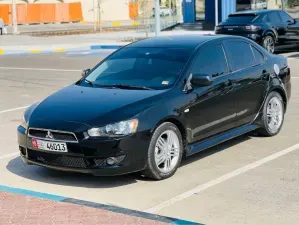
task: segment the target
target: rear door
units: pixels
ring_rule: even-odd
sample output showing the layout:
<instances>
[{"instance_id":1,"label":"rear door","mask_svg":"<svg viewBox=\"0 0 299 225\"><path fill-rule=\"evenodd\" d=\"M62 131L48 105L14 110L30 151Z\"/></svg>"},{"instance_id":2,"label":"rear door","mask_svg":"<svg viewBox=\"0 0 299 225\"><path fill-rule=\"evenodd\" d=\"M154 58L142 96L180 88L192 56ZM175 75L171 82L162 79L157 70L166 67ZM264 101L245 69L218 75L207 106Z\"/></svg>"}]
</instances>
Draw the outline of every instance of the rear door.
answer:
<instances>
[{"instance_id":1,"label":"rear door","mask_svg":"<svg viewBox=\"0 0 299 225\"><path fill-rule=\"evenodd\" d=\"M265 56L256 48L252 46L250 42L243 41L239 40L229 40L224 42L225 47L229 60L231 67L232 72L235 77L235 88L237 93L236 122L236 126L238 126L249 123L253 120L259 111L260 107L262 104L266 90L267 80L269 73L265 68L264 64L265 60Z\"/></svg>"}]
</instances>

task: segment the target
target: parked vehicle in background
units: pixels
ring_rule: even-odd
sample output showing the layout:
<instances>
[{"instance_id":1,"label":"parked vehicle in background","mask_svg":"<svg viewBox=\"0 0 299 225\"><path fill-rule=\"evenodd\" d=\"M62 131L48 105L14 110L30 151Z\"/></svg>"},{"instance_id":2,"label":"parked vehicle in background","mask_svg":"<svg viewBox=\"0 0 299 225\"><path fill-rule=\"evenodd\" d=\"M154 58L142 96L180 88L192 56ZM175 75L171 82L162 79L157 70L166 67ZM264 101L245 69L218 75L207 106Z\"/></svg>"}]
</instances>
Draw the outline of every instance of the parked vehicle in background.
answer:
<instances>
[{"instance_id":1,"label":"parked vehicle in background","mask_svg":"<svg viewBox=\"0 0 299 225\"><path fill-rule=\"evenodd\" d=\"M160 7L160 16L162 17L171 16L172 14L172 9L167 7ZM155 8L153 8L152 11L152 15L154 18L155 14Z\"/></svg>"},{"instance_id":2,"label":"parked vehicle in background","mask_svg":"<svg viewBox=\"0 0 299 225\"><path fill-rule=\"evenodd\" d=\"M271 54L254 42L243 37L218 35L176 35L174 36L158 37L135 42L118 50L94 67L83 71L83 77L75 83L53 94L42 101L31 106L25 111L22 124L18 128L18 143L21 156L25 163L61 170L88 173L96 175L117 175L140 171L146 176L159 180L171 177L179 167L183 156L189 156L240 135L256 130L260 134L266 136L274 136L280 132L291 93L290 69L286 57Z\"/></svg>"},{"instance_id":3,"label":"parked vehicle in background","mask_svg":"<svg viewBox=\"0 0 299 225\"><path fill-rule=\"evenodd\" d=\"M4 23L2 18L0 18L0 35L3 35L4 29Z\"/></svg>"},{"instance_id":4,"label":"parked vehicle in background","mask_svg":"<svg viewBox=\"0 0 299 225\"><path fill-rule=\"evenodd\" d=\"M280 46L285 46L297 44L299 45L299 22L290 16L289 14L282 10L260 10L258 11L249 11L239 12L231 15L223 22L218 25L215 29L215 33L218 34L237 35L246 37L254 41L264 47L268 52L272 53L275 51L275 47Z\"/></svg>"}]
</instances>

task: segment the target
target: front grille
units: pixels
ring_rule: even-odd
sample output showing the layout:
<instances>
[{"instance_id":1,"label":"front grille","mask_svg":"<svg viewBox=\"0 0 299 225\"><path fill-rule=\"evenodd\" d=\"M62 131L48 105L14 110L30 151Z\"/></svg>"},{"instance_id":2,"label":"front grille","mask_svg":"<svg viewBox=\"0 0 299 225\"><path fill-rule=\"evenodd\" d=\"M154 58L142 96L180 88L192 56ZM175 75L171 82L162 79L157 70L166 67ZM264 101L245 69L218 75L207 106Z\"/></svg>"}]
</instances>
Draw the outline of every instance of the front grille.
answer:
<instances>
[{"instance_id":1,"label":"front grille","mask_svg":"<svg viewBox=\"0 0 299 225\"><path fill-rule=\"evenodd\" d=\"M49 153L27 149L28 159L35 162L44 164L46 165L63 167L74 168L87 168L87 166L85 162L83 157L77 157L60 154L57 154Z\"/></svg>"},{"instance_id":2,"label":"front grille","mask_svg":"<svg viewBox=\"0 0 299 225\"><path fill-rule=\"evenodd\" d=\"M52 140L67 141L77 141L77 140L74 134L70 133L66 133L57 131L50 131L54 139ZM39 138L47 138L48 131L46 130L33 129L29 129L29 135Z\"/></svg>"}]
</instances>

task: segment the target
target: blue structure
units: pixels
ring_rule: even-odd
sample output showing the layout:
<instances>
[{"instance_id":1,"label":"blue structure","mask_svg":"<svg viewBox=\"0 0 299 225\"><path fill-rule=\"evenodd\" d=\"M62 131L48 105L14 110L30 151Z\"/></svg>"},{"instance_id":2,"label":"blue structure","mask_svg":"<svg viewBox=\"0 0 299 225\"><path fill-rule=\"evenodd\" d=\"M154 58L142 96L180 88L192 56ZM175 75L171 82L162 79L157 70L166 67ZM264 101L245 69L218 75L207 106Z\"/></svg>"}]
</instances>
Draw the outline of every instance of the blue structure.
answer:
<instances>
[{"instance_id":1,"label":"blue structure","mask_svg":"<svg viewBox=\"0 0 299 225\"><path fill-rule=\"evenodd\" d=\"M218 15L219 21L217 22L220 22L226 19L229 14L236 12L236 0L218 0ZM195 4L196 0L183 0L183 17L184 23L192 23L196 22L196 14L195 10L196 6ZM204 27L214 27L215 25L215 0L206 0L205 3L205 20L203 23Z\"/></svg>"}]
</instances>

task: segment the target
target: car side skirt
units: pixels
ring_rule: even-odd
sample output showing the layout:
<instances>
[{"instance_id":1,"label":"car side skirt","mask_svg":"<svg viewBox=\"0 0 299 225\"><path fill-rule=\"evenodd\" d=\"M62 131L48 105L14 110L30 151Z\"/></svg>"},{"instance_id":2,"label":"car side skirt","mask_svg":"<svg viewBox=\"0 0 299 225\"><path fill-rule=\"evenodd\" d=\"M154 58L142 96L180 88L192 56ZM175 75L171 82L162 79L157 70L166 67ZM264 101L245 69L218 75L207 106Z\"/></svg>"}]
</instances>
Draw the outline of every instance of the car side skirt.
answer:
<instances>
[{"instance_id":1,"label":"car side skirt","mask_svg":"<svg viewBox=\"0 0 299 225\"><path fill-rule=\"evenodd\" d=\"M187 156L189 156L199 152L217 145L221 143L231 139L249 132L257 129L259 126L255 124L246 124L248 125L243 125L241 126L225 132L212 137L196 143L189 145L189 149L187 152Z\"/></svg>"}]
</instances>

